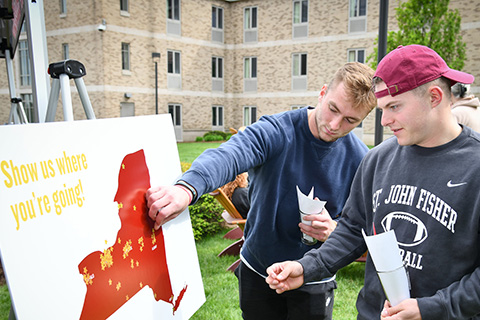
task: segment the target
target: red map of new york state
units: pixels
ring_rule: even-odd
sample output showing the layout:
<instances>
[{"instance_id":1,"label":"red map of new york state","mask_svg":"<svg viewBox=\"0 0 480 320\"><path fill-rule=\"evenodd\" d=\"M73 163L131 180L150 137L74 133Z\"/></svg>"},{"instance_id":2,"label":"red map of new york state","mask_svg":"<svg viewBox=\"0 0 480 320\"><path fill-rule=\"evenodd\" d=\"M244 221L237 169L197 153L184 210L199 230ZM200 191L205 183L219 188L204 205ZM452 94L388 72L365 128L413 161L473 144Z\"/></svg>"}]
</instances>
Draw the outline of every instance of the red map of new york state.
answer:
<instances>
[{"instance_id":1,"label":"red map of new york state","mask_svg":"<svg viewBox=\"0 0 480 320\"><path fill-rule=\"evenodd\" d=\"M156 231L153 228L153 223L148 217L145 196L145 192L150 186L150 178L143 150L127 155L123 160L119 173L118 188L114 201L118 203L119 214L121 221L121 228L118 233L115 244L102 252L98 251L90 254L79 264L79 271L82 275L87 288L84 304L80 319L106 319L117 310L145 286L149 286L152 290L156 301L161 300L172 304L173 314L177 310L188 286L185 286L174 302L174 300L166 258L164 240L162 228Z\"/></svg>"}]
</instances>

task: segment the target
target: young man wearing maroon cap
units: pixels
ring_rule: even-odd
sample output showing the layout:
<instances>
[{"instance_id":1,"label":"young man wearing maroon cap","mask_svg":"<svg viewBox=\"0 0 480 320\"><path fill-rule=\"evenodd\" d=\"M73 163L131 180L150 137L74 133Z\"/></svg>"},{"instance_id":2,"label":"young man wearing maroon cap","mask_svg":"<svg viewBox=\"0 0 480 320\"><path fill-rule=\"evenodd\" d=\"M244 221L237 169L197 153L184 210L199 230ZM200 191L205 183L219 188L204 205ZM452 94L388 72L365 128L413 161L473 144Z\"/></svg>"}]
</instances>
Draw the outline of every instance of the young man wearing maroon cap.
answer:
<instances>
[{"instance_id":1,"label":"young man wearing maroon cap","mask_svg":"<svg viewBox=\"0 0 480 320\"><path fill-rule=\"evenodd\" d=\"M366 155L353 181L350 194L337 227L320 249L311 250L300 260L275 264L267 269L269 286L279 293L299 287L305 282L326 277L352 262L367 249L362 234L362 228L367 235L394 230L410 282L410 298L392 307L386 298L371 258L367 257L364 286L357 299L358 319L480 319L480 178L480 135L469 128L458 124L450 112L451 98L450 87L457 82L473 83L473 75L450 69L437 53L425 46L411 45L394 49L380 62L374 77L374 86L379 108L383 110L382 125L390 128L395 136L385 141Z\"/></svg>"}]
</instances>

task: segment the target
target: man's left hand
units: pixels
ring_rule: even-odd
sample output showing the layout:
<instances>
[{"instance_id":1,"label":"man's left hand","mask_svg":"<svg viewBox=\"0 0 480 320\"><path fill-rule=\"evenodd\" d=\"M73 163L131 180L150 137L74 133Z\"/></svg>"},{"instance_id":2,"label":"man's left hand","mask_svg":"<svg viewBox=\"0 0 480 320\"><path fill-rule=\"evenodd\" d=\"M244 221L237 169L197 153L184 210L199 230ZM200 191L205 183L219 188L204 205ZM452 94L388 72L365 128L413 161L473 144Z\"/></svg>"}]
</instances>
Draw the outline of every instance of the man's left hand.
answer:
<instances>
[{"instance_id":1,"label":"man's left hand","mask_svg":"<svg viewBox=\"0 0 480 320\"><path fill-rule=\"evenodd\" d=\"M312 237L322 242L325 242L336 227L337 223L330 217L330 215L326 209L322 209L324 210L319 214L313 215L306 215L302 218L307 221L312 221L312 225L310 226L303 223L299 223L300 230L307 235Z\"/></svg>"},{"instance_id":2,"label":"man's left hand","mask_svg":"<svg viewBox=\"0 0 480 320\"><path fill-rule=\"evenodd\" d=\"M420 320L422 319L418 305L417 299L406 299L394 307L392 307L389 301L385 301L384 308L381 314L381 320Z\"/></svg>"}]
</instances>

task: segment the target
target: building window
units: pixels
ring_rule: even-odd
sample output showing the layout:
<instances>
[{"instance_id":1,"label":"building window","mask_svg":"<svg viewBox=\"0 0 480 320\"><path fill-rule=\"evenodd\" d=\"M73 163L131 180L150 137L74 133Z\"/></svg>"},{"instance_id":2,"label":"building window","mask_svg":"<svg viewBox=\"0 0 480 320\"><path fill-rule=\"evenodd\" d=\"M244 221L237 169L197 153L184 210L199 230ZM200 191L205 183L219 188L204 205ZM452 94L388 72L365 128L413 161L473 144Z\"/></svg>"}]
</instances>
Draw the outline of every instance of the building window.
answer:
<instances>
[{"instance_id":1,"label":"building window","mask_svg":"<svg viewBox=\"0 0 480 320\"><path fill-rule=\"evenodd\" d=\"M295 53L297 54L293 54L292 59L293 57L293 76L306 76L307 74L307 54L305 53Z\"/></svg>"},{"instance_id":2,"label":"building window","mask_svg":"<svg viewBox=\"0 0 480 320\"><path fill-rule=\"evenodd\" d=\"M68 60L69 58L69 45L67 43L63 43L65 44L62 44L62 54L63 60Z\"/></svg>"},{"instance_id":3,"label":"building window","mask_svg":"<svg viewBox=\"0 0 480 320\"><path fill-rule=\"evenodd\" d=\"M224 42L223 33L223 8L214 6L212 6L212 41L220 42L222 43Z\"/></svg>"},{"instance_id":4,"label":"building window","mask_svg":"<svg viewBox=\"0 0 480 320\"><path fill-rule=\"evenodd\" d=\"M347 61L350 62L356 62L365 63L365 49L349 49L347 52Z\"/></svg>"},{"instance_id":5,"label":"building window","mask_svg":"<svg viewBox=\"0 0 480 320\"><path fill-rule=\"evenodd\" d=\"M221 57L212 57L212 90L215 91L223 91L223 58Z\"/></svg>"},{"instance_id":6,"label":"building window","mask_svg":"<svg viewBox=\"0 0 480 320\"><path fill-rule=\"evenodd\" d=\"M28 122L31 123L35 122L34 117L33 99L32 94L21 94L20 97L21 97L23 106Z\"/></svg>"},{"instance_id":7,"label":"building window","mask_svg":"<svg viewBox=\"0 0 480 320\"><path fill-rule=\"evenodd\" d=\"M244 123L243 121L244 126L247 126L256 122L257 118L257 108L254 106L245 106L244 109Z\"/></svg>"},{"instance_id":8,"label":"building window","mask_svg":"<svg viewBox=\"0 0 480 320\"><path fill-rule=\"evenodd\" d=\"M167 34L170 34L180 36L181 34L181 26L180 21L181 15L180 4L180 0L167 0Z\"/></svg>"},{"instance_id":9,"label":"building window","mask_svg":"<svg viewBox=\"0 0 480 320\"><path fill-rule=\"evenodd\" d=\"M173 125L176 126L181 126L181 105L177 104L169 104L168 107L168 111L172 118Z\"/></svg>"},{"instance_id":10,"label":"building window","mask_svg":"<svg viewBox=\"0 0 480 320\"><path fill-rule=\"evenodd\" d=\"M29 86L31 86L31 68L29 55L28 51L28 47L27 40L20 40L18 44L19 55L20 61L20 86L24 87Z\"/></svg>"},{"instance_id":11,"label":"building window","mask_svg":"<svg viewBox=\"0 0 480 320\"><path fill-rule=\"evenodd\" d=\"M246 7L244 10L244 42L256 42L257 40L257 7Z\"/></svg>"},{"instance_id":12,"label":"building window","mask_svg":"<svg viewBox=\"0 0 480 320\"><path fill-rule=\"evenodd\" d=\"M120 10L123 11L128 12L129 10L129 4L128 0L120 0Z\"/></svg>"},{"instance_id":13,"label":"building window","mask_svg":"<svg viewBox=\"0 0 480 320\"><path fill-rule=\"evenodd\" d=\"M248 57L244 58L244 78L247 79L256 78L257 76L257 58L255 57Z\"/></svg>"},{"instance_id":14,"label":"building window","mask_svg":"<svg viewBox=\"0 0 480 320\"><path fill-rule=\"evenodd\" d=\"M212 6L212 28L221 29L223 29L223 8L219 7Z\"/></svg>"},{"instance_id":15,"label":"building window","mask_svg":"<svg viewBox=\"0 0 480 320\"><path fill-rule=\"evenodd\" d=\"M66 15L67 13L67 0L59 0L60 8L60 14L62 15Z\"/></svg>"},{"instance_id":16,"label":"building window","mask_svg":"<svg viewBox=\"0 0 480 320\"><path fill-rule=\"evenodd\" d=\"M367 9L367 0L350 0L349 11L349 32L366 32L366 25L367 21L366 17Z\"/></svg>"},{"instance_id":17,"label":"building window","mask_svg":"<svg viewBox=\"0 0 480 320\"><path fill-rule=\"evenodd\" d=\"M302 38L308 36L308 0L293 0L293 38Z\"/></svg>"},{"instance_id":18,"label":"building window","mask_svg":"<svg viewBox=\"0 0 480 320\"><path fill-rule=\"evenodd\" d=\"M181 84L181 53L178 51L167 51L167 87L170 89L181 89L182 85Z\"/></svg>"},{"instance_id":19,"label":"building window","mask_svg":"<svg viewBox=\"0 0 480 320\"><path fill-rule=\"evenodd\" d=\"M223 58L219 57L212 57L212 78L215 78L219 79L223 78Z\"/></svg>"},{"instance_id":20,"label":"building window","mask_svg":"<svg viewBox=\"0 0 480 320\"><path fill-rule=\"evenodd\" d=\"M213 129L211 130L218 130L218 127L222 127L220 130L223 130L223 111L223 106L212 106L212 125Z\"/></svg>"},{"instance_id":21,"label":"building window","mask_svg":"<svg viewBox=\"0 0 480 320\"><path fill-rule=\"evenodd\" d=\"M122 70L129 71L130 69L130 44L128 43L123 43L122 41L121 46L122 64Z\"/></svg>"},{"instance_id":22,"label":"building window","mask_svg":"<svg viewBox=\"0 0 480 320\"><path fill-rule=\"evenodd\" d=\"M167 69L168 73L173 74L180 74L180 68L181 64L180 52L176 51L168 51L167 54L167 61L168 65Z\"/></svg>"},{"instance_id":23,"label":"building window","mask_svg":"<svg viewBox=\"0 0 480 320\"><path fill-rule=\"evenodd\" d=\"M296 53L292 55L292 90L307 90L307 53Z\"/></svg>"},{"instance_id":24,"label":"building window","mask_svg":"<svg viewBox=\"0 0 480 320\"><path fill-rule=\"evenodd\" d=\"M173 20L180 20L180 0L167 0L167 9L168 19Z\"/></svg>"},{"instance_id":25,"label":"building window","mask_svg":"<svg viewBox=\"0 0 480 320\"><path fill-rule=\"evenodd\" d=\"M252 92L257 91L257 58L255 57L248 57L244 58L244 91L247 92Z\"/></svg>"}]
</instances>

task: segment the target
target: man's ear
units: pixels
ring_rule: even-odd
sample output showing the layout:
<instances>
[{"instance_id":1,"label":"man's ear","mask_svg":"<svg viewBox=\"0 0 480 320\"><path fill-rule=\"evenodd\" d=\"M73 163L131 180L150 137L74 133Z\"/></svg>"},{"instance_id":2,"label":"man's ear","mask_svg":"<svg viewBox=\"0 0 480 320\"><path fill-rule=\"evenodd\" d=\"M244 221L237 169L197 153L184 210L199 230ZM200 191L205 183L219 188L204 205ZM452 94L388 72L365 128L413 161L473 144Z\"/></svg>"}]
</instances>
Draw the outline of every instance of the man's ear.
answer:
<instances>
[{"instance_id":1,"label":"man's ear","mask_svg":"<svg viewBox=\"0 0 480 320\"><path fill-rule=\"evenodd\" d=\"M321 90L320 91L318 98L319 103L323 97L324 97L326 93L328 88L327 84L324 84Z\"/></svg>"},{"instance_id":2,"label":"man's ear","mask_svg":"<svg viewBox=\"0 0 480 320\"><path fill-rule=\"evenodd\" d=\"M438 86L433 86L429 88L429 94L430 102L432 107L437 107L442 101L445 97L444 95L444 91Z\"/></svg>"}]
</instances>

